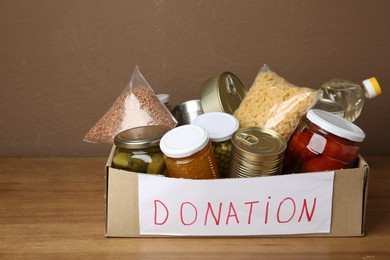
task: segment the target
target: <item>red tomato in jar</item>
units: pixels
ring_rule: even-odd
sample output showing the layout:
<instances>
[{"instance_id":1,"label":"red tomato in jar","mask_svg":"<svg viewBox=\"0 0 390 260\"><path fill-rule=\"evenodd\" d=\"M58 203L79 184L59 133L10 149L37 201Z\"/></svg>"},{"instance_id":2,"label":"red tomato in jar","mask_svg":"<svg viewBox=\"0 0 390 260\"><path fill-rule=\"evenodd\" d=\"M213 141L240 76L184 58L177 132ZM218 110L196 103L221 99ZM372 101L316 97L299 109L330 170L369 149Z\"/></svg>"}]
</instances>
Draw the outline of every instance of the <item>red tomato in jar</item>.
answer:
<instances>
[{"instance_id":1,"label":"red tomato in jar","mask_svg":"<svg viewBox=\"0 0 390 260\"><path fill-rule=\"evenodd\" d=\"M304 161L313 158L317 156L317 154L316 154L307 148L307 144L308 145L313 134L310 132L305 131L307 132L303 132L295 133L292 137L288 146L287 152L290 156L299 160L300 161Z\"/></svg>"},{"instance_id":2,"label":"red tomato in jar","mask_svg":"<svg viewBox=\"0 0 390 260\"><path fill-rule=\"evenodd\" d=\"M348 164L342 162L325 156L320 156L322 157L317 157L303 162L301 169L301 172L314 172L332 170L338 170L344 168L348 168Z\"/></svg>"},{"instance_id":3,"label":"red tomato in jar","mask_svg":"<svg viewBox=\"0 0 390 260\"><path fill-rule=\"evenodd\" d=\"M326 146L323 152L323 155L332 158L342 161L348 164L350 164L355 161L359 154L359 146L352 143L341 140L339 137L330 135L326 135L327 142Z\"/></svg>"},{"instance_id":4,"label":"red tomato in jar","mask_svg":"<svg viewBox=\"0 0 390 260\"><path fill-rule=\"evenodd\" d=\"M308 145L313 134L307 130L302 132L296 132L291 138L289 142L283 164L283 174L287 174L295 172L299 172L301 167L302 162L316 157L317 155L307 148L307 144Z\"/></svg>"}]
</instances>

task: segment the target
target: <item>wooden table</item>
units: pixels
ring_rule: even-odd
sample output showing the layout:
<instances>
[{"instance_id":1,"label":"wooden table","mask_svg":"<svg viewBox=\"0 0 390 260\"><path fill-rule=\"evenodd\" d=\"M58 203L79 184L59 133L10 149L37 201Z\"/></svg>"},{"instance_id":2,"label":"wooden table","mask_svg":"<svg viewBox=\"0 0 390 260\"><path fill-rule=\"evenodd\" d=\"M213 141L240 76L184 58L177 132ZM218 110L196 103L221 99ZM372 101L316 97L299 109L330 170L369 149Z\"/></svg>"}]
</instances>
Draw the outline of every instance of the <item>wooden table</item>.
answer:
<instances>
[{"instance_id":1,"label":"wooden table","mask_svg":"<svg viewBox=\"0 0 390 260\"><path fill-rule=\"evenodd\" d=\"M106 158L0 158L0 258L68 258L75 259L92 258L165 259L187 258L208 259L338 259L362 259L367 260L390 259L390 157L367 157L366 160L370 167L370 176L366 226L366 235L362 237L340 238L108 238L104 237L105 227L105 213L104 192L105 188L104 169Z\"/></svg>"}]
</instances>

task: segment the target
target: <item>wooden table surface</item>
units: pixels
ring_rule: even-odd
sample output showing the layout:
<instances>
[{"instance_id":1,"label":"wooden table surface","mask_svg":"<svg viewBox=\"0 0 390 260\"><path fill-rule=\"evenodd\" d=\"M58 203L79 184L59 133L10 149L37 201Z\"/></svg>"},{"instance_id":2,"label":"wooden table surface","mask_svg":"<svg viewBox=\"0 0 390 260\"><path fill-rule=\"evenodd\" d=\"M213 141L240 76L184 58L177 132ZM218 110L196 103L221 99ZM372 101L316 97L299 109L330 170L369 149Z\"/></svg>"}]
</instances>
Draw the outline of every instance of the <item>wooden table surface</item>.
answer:
<instances>
[{"instance_id":1,"label":"wooden table surface","mask_svg":"<svg viewBox=\"0 0 390 260\"><path fill-rule=\"evenodd\" d=\"M0 258L31 258L35 259L58 258L80 259L89 258L166 259L186 258L209 259L360 259L368 260L390 259L390 157L365 157L370 167L369 187L365 237L329 238L160 238L105 238L105 205L104 196L105 188L104 169L106 158L0 158Z\"/></svg>"}]
</instances>

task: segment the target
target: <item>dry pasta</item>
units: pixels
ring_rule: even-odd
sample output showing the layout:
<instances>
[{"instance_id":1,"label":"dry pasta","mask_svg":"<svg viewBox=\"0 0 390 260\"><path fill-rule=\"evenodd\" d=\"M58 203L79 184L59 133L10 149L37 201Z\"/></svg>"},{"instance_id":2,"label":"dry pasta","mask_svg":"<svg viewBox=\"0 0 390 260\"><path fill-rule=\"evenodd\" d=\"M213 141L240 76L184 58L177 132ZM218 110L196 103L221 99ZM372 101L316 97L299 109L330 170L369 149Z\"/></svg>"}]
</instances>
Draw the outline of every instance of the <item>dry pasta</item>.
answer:
<instances>
[{"instance_id":1,"label":"dry pasta","mask_svg":"<svg viewBox=\"0 0 390 260\"><path fill-rule=\"evenodd\" d=\"M238 109L234 112L234 116L238 119L241 127L258 126L274 130L287 139L288 139L297 126L302 117L317 102L320 92L316 90L309 88L295 86L284 79L274 72L267 68L260 71L244 99L242 101Z\"/></svg>"}]
</instances>

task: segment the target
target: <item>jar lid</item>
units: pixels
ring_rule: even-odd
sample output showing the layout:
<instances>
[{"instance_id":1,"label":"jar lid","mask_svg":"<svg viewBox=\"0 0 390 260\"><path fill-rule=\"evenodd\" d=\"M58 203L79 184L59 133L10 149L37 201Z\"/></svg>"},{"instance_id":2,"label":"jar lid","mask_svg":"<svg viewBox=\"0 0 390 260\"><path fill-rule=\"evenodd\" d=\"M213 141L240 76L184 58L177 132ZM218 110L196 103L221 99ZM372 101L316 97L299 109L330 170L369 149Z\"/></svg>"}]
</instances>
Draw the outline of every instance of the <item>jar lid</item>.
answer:
<instances>
[{"instance_id":1,"label":"jar lid","mask_svg":"<svg viewBox=\"0 0 390 260\"><path fill-rule=\"evenodd\" d=\"M129 149L140 149L149 147L158 146L160 141L164 134L168 132L171 128L161 125L151 125L145 126L137 127L125 130L117 134L114 138L114 142L117 147Z\"/></svg>"},{"instance_id":2,"label":"jar lid","mask_svg":"<svg viewBox=\"0 0 390 260\"><path fill-rule=\"evenodd\" d=\"M199 126L195 125L184 125L175 128L166 133L162 138L160 142L160 148L163 153L168 157L175 158L181 158L189 156L203 149L207 145L209 140L207 131L203 128Z\"/></svg>"},{"instance_id":3,"label":"jar lid","mask_svg":"<svg viewBox=\"0 0 390 260\"><path fill-rule=\"evenodd\" d=\"M160 94L156 94L156 97L164 104L165 104L169 103L170 97L170 95L168 94L162 93Z\"/></svg>"},{"instance_id":4,"label":"jar lid","mask_svg":"<svg viewBox=\"0 0 390 260\"><path fill-rule=\"evenodd\" d=\"M238 107L245 96L247 91L244 85L237 76L230 72L225 72L220 75L216 77L212 78L208 80L202 85L201 90L201 96L200 100L204 112L225 112L231 114L233 114Z\"/></svg>"},{"instance_id":5,"label":"jar lid","mask_svg":"<svg viewBox=\"0 0 390 260\"><path fill-rule=\"evenodd\" d=\"M208 133L209 137L212 142L220 142L228 140L232 137L233 133L238 129L239 123L237 119L232 115L227 113L221 112L210 112L198 116L193 120L193 124L203 127Z\"/></svg>"},{"instance_id":6,"label":"jar lid","mask_svg":"<svg viewBox=\"0 0 390 260\"><path fill-rule=\"evenodd\" d=\"M308 111L306 116L308 120L317 125L326 131L333 134L346 139L357 142L362 142L365 137L365 133L359 127L345 119L337 116L325 111L317 109L312 109Z\"/></svg>"},{"instance_id":7,"label":"jar lid","mask_svg":"<svg viewBox=\"0 0 390 260\"><path fill-rule=\"evenodd\" d=\"M363 86L366 90L368 94L368 98L372 98L381 94L381 92L382 92L379 84L375 77L370 77L372 78L367 79L362 82Z\"/></svg>"}]
</instances>

